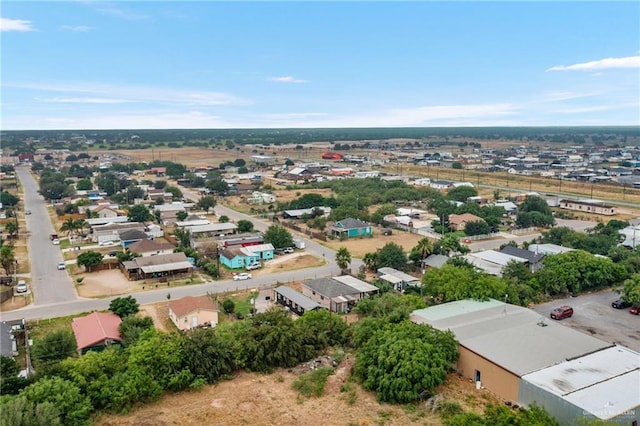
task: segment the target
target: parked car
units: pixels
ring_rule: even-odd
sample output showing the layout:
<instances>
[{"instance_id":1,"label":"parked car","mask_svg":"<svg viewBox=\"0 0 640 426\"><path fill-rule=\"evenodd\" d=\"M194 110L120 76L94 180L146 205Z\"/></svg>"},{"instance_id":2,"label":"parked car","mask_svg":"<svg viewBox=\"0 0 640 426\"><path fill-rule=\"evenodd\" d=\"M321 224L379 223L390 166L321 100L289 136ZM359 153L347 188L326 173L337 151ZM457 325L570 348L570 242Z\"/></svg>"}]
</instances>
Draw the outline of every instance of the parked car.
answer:
<instances>
[{"instance_id":1,"label":"parked car","mask_svg":"<svg viewBox=\"0 0 640 426\"><path fill-rule=\"evenodd\" d=\"M98 243L99 246L111 246L117 244L113 241L103 241Z\"/></svg>"},{"instance_id":2,"label":"parked car","mask_svg":"<svg viewBox=\"0 0 640 426\"><path fill-rule=\"evenodd\" d=\"M53 245L59 245L60 243L59 239L53 239L52 242Z\"/></svg>"},{"instance_id":3,"label":"parked car","mask_svg":"<svg viewBox=\"0 0 640 426\"><path fill-rule=\"evenodd\" d=\"M237 273L233 275L233 280L237 281L238 280L247 280L252 278L252 274L250 273L246 273L242 272L244 273Z\"/></svg>"},{"instance_id":4,"label":"parked car","mask_svg":"<svg viewBox=\"0 0 640 426\"><path fill-rule=\"evenodd\" d=\"M284 248L284 253L288 254L290 253L294 253L294 248L292 247L286 247L288 248Z\"/></svg>"},{"instance_id":5,"label":"parked car","mask_svg":"<svg viewBox=\"0 0 640 426\"><path fill-rule=\"evenodd\" d=\"M640 315L640 307L636 306L637 307L632 307L629 312L634 315Z\"/></svg>"},{"instance_id":6,"label":"parked car","mask_svg":"<svg viewBox=\"0 0 640 426\"><path fill-rule=\"evenodd\" d=\"M573 314L573 308L567 305L563 305L556 308L551 311L550 316L552 319L561 320L565 318L570 318Z\"/></svg>"},{"instance_id":7,"label":"parked car","mask_svg":"<svg viewBox=\"0 0 640 426\"><path fill-rule=\"evenodd\" d=\"M15 288L15 291L18 293L24 293L28 291L27 285L25 281L23 280L19 280Z\"/></svg>"},{"instance_id":8,"label":"parked car","mask_svg":"<svg viewBox=\"0 0 640 426\"><path fill-rule=\"evenodd\" d=\"M58 270L65 270L66 268L66 264L63 262L58 262L57 267Z\"/></svg>"},{"instance_id":9,"label":"parked car","mask_svg":"<svg viewBox=\"0 0 640 426\"><path fill-rule=\"evenodd\" d=\"M26 210L25 213L27 215L31 215L31 210Z\"/></svg>"},{"instance_id":10,"label":"parked car","mask_svg":"<svg viewBox=\"0 0 640 426\"><path fill-rule=\"evenodd\" d=\"M618 299L613 302L612 302L611 306L616 309L623 309L627 308L631 306L631 303L623 299Z\"/></svg>"},{"instance_id":11,"label":"parked car","mask_svg":"<svg viewBox=\"0 0 640 426\"><path fill-rule=\"evenodd\" d=\"M252 270L259 269L263 266L262 265L260 262L256 262L245 266L246 271L247 270Z\"/></svg>"}]
</instances>

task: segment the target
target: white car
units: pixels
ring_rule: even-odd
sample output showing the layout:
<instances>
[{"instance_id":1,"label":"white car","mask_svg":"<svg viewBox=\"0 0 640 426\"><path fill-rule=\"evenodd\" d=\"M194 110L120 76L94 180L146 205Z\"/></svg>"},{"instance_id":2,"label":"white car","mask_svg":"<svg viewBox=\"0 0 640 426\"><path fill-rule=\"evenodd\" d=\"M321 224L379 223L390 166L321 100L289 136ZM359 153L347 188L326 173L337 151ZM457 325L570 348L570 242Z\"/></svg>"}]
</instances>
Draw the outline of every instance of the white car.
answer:
<instances>
[{"instance_id":1,"label":"white car","mask_svg":"<svg viewBox=\"0 0 640 426\"><path fill-rule=\"evenodd\" d=\"M233 275L233 279L234 281L241 280L245 280L253 278L251 273L237 273Z\"/></svg>"},{"instance_id":2,"label":"white car","mask_svg":"<svg viewBox=\"0 0 640 426\"><path fill-rule=\"evenodd\" d=\"M53 239L52 242L53 245L59 245L60 243L59 239Z\"/></svg>"},{"instance_id":3,"label":"white car","mask_svg":"<svg viewBox=\"0 0 640 426\"><path fill-rule=\"evenodd\" d=\"M59 262L57 265L57 269L60 270L65 270L66 268L66 264L63 262Z\"/></svg>"},{"instance_id":4,"label":"white car","mask_svg":"<svg viewBox=\"0 0 640 426\"><path fill-rule=\"evenodd\" d=\"M17 284L15 288L15 291L18 293L26 293L28 290L26 282L24 280L20 280Z\"/></svg>"},{"instance_id":5,"label":"white car","mask_svg":"<svg viewBox=\"0 0 640 426\"><path fill-rule=\"evenodd\" d=\"M251 270L260 269L262 266L263 265L259 262L255 262L257 263L250 264L245 267L247 270Z\"/></svg>"}]
</instances>

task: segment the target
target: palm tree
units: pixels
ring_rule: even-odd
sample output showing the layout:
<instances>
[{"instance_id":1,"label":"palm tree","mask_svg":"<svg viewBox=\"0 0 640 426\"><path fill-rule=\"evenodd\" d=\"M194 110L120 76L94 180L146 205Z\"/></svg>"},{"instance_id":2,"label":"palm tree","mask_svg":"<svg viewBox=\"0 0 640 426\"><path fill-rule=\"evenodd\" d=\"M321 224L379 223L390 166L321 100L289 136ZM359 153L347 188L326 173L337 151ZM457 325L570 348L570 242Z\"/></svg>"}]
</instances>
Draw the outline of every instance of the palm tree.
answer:
<instances>
[{"instance_id":1,"label":"palm tree","mask_svg":"<svg viewBox=\"0 0 640 426\"><path fill-rule=\"evenodd\" d=\"M83 233L84 227L88 226L88 224L85 219L81 218L79 218L74 221L75 229L80 231L80 233Z\"/></svg>"},{"instance_id":2,"label":"palm tree","mask_svg":"<svg viewBox=\"0 0 640 426\"><path fill-rule=\"evenodd\" d=\"M76 220L75 220L71 217L70 217L65 220L61 226L60 230L61 232L65 232L69 235L75 231L77 225Z\"/></svg>"},{"instance_id":3,"label":"palm tree","mask_svg":"<svg viewBox=\"0 0 640 426\"><path fill-rule=\"evenodd\" d=\"M343 271L346 270L351 262L351 255L349 251L348 251L346 247L340 247L336 253L336 257L335 258L337 266Z\"/></svg>"},{"instance_id":4,"label":"palm tree","mask_svg":"<svg viewBox=\"0 0 640 426\"><path fill-rule=\"evenodd\" d=\"M414 249L419 252L420 252L421 256L421 259L424 259L433 252L433 245L430 239L426 237L418 241L417 245Z\"/></svg>"},{"instance_id":5,"label":"palm tree","mask_svg":"<svg viewBox=\"0 0 640 426\"><path fill-rule=\"evenodd\" d=\"M366 253L363 257L363 262L366 268L371 271L376 271L377 269L377 263L378 261L377 254L373 252L371 253Z\"/></svg>"}]
</instances>

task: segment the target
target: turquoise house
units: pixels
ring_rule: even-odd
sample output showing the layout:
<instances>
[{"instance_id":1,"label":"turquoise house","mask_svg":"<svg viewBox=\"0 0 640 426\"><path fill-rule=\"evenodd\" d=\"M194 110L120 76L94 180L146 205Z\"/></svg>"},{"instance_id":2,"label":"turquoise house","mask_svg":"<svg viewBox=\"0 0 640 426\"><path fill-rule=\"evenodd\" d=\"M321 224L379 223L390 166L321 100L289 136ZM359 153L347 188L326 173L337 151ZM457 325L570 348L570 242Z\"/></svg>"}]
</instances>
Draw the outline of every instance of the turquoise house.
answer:
<instances>
[{"instance_id":1,"label":"turquoise house","mask_svg":"<svg viewBox=\"0 0 640 426\"><path fill-rule=\"evenodd\" d=\"M234 246L225 248L220 253L220 262L224 265L231 269L243 269L248 265L265 260L273 259L275 250L272 244L259 244L244 247Z\"/></svg>"},{"instance_id":2,"label":"turquoise house","mask_svg":"<svg viewBox=\"0 0 640 426\"><path fill-rule=\"evenodd\" d=\"M336 222L330 229L332 235L341 239L368 236L372 236L372 227L367 223L357 219L351 218L347 218Z\"/></svg>"}]
</instances>

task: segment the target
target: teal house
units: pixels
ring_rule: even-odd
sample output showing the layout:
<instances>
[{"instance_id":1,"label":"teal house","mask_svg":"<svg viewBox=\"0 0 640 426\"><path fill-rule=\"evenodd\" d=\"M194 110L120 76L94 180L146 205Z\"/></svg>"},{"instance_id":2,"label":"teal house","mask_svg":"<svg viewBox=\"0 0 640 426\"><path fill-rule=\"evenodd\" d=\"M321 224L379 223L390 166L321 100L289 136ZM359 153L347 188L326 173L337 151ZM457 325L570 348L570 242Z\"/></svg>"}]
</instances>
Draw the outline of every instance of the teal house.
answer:
<instances>
[{"instance_id":1,"label":"teal house","mask_svg":"<svg viewBox=\"0 0 640 426\"><path fill-rule=\"evenodd\" d=\"M336 237L341 239L368 236L372 236L372 227L367 223L357 219L351 218L347 218L336 222L330 229L331 234Z\"/></svg>"},{"instance_id":2,"label":"teal house","mask_svg":"<svg viewBox=\"0 0 640 426\"><path fill-rule=\"evenodd\" d=\"M259 244L257 245L251 245L242 247L238 246L228 247L220 251L220 263L231 269L241 269L260 261L273 259L275 250L272 244Z\"/></svg>"}]
</instances>

